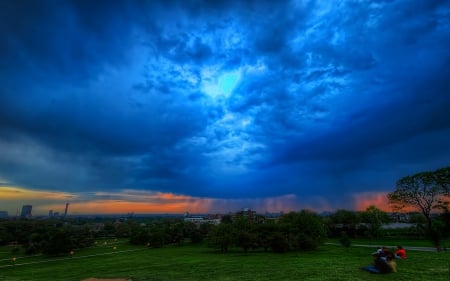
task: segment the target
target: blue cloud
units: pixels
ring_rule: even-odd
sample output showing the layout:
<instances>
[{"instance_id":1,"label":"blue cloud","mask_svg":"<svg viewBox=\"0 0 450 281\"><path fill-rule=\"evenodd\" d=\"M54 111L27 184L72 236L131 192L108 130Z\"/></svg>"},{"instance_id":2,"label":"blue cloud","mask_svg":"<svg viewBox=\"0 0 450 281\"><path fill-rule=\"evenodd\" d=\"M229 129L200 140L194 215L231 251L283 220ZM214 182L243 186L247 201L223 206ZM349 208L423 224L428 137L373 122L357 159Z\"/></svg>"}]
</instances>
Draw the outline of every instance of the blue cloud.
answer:
<instances>
[{"instance_id":1,"label":"blue cloud","mask_svg":"<svg viewBox=\"0 0 450 281\"><path fill-rule=\"evenodd\" d=\"M394 185L396 179L407 174L448 165L450 146L441 140L449 137L450 73L449 4L445 1L372 1L368 3L302 1L141 1L49 1L3 2L0 11L0 150L9 152L0 156L0 178L14 184L39 188L77 190L119 190L126 188L173 192L187 195L230 198L276 196L293 193L302 198L324 198L337 206L353 192L384 191Z\"/></svg>"}]
</instances>

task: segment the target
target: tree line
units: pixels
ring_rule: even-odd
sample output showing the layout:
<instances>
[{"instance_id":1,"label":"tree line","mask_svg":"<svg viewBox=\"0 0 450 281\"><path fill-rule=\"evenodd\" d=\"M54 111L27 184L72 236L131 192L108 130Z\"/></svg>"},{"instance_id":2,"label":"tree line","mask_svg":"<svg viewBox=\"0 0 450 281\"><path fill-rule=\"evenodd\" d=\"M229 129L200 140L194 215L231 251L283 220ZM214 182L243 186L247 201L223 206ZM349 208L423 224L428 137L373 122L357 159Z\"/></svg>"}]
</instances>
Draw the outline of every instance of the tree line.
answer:
<instances>
[{"instance_id":1,"label":"tree line","mask_svg":"<svg viewBox=\"0 0 450 281\"><path fill-rule=\"evenodd\" d=\"M52 220L6 220L0 221L0 245L14 244L13 251L18 251L20 247L26 254L67 255L70 251L93 246L96 240L102 238L116 238L127 239L131 244L148 246L152 248L170 245L180 245L188 243L203 244L225 253L232 249L240 249L244 252L253 251L270 251L280 253L291 251L299 251L314 250L328 238L344 239L364 238L379 239L394 236L399 239L418 238L426 238L426 220L420 213L410 216L411 222L415 222L415 226L407 229L391 230L385 230L381 226L390 221L388 214L372 205L364 211L358 212L341 209L332 214L324 217L309 211L292 212L275 219L260 221L254 221L246 217L233 217L229 215L224 216L221 223L217 225L206 223L198 225L192 222L186 222L181 218L163 218L148 220L130 219L121 222L113 221L103 221L101 230L93 230L94 221L86 220L81 223L73 221L59 222ZM441 225L440 237L448 239L450 232L450 215L446 212L432 219L434 225Z\"/></svg>"},{"instance_id":2,"label":"tree line","mask_svg":"<svg viewBox=\"0 0 450 281\"><path fill-rule=\"evenodd\" d=\"M35 254L42 253L48 255L53 255L68 254L71 250L88 247L94 244L95 238L88 225L73 225L56 223L52 220L4 220L0 222L0 245L13 245L12 252L18 252L21 246L26 254Z\"/></svg>"},{"instance_id":3,"label":"tree line","mask_svg":"<svg viewBox=\"0 0 450 281\"><path fill-rule=\"evenodd\" d=\"M344 245L349 245L349 238L382 238L394 235L404 238L426 238L431 240L437 249L441 248L442 241L450 236L450 215L448 207L450 192L450 167L422 173L405 177L399 180L394 191L388 194L389 201L397 211L409 206L418 212L410 216L410 220L415 226L405 230L383 230L382 225L390 221L388 214L372 205L363 212L348 211L343 209L324 217L310 211L291 212L273 220L253 220L246 217L225 215L218 226L206 223L197 225L179 218L140 219L131 219L124 221L101 221L85 219L78 219L62 221L53 219L43 220L0 220L0 245L14 244L13 251L19 251L19 244L27 254L42 253L48 255L68 254L73 250L93 246L96 239L104 237L129 239L130 244L145 245L149 247L161 247L169 244L202 243L226 253L231 248L236 248L246 252L253 250L258 250L278 252L314 250L327 238L339 238ZM99 230L92 227L99 223L103 226ZM433 210L440 212L433 216Z\"/></svg>"}]
</instances>

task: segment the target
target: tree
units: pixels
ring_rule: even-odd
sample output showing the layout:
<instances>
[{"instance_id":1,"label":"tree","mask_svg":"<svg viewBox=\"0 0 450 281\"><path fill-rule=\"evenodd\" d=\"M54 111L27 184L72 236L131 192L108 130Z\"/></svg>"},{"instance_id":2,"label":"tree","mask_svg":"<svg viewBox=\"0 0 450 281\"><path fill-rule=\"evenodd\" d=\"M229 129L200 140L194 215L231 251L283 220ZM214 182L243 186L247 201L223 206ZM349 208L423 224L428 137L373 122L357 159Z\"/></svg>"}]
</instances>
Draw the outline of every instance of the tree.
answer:
<instances>
[{"instance_id":1,"label":"tree","mask_svg":"<svg viewBox=\"0 0 450 281\"><path fill-rule=\"evenodd\" d=\"M197 244L195 243L199 243L203 241L203 237L199 227L194 223L192 222L184 222L184 236L190 239L192 243Z\"/></svg>"},{"instance_id":2,"label":"tree","mask_svg":"<svg viewBox=\"0 0 450 281\"><path fill-rule=\"evenodd\" d=\"M444 192L445 196L450 196L450 167L445 167L447 168L442 168L435 171L435 176L437 185L441 186Z\"/></svg>"},{"instance_id":3,"label":"tree","mask_svg":"<svg viewBox=\"0 0 450 281\"><path fill-rule=\"evenodd\" d=\"M130 237L130 243L136 245L144 245L150 242L150 235L147 229L140 227L142 228L137 228L132 230Z\"/></svg>"},{"instance_id":4,"label":"tree","mask_svg":"<svg viewBox=\"0 0 450 281\"><path fill-rule=\"evenodd\" d=\"M214 225L210 223L202 223L204 224L200 224L199 230L201 235L202 235L202 239L207 237L210 232L214 227Z\"/></svg>"},{"instance_id":5,"label":"tree","mask_svg":"<svg viewBox=\"0 0 450 281\"><path fill-rule=\"evenodd\" d=\"M238 218L233 222L233 226L235 229L235 234L236 232L235 240L236 246L241 247L244 251L246 254L250 248L254 248L256 245L256 238L257 238L254 232L255 226L254 228L254 223L252 222L248 219L244 217L240 217L242 218Z\"/></svg>"},{"instance_id":6,"label":"tree","mask_svg":"<svg viewBox=\"0 0 450 281\"><path fill-rule=\"evenodd\" d=\"M115 232L116 237L129 237L131 232L131 223L127 222L118 222L115 227L116 234Z\"/></svg>"},{"instance_id":7,"label":"tree","mask_svg":"<svg viewBox=\"0 0 450 281\"><path fill-rule=\"evenodd\" d=\"M383 211L379 209L372 205L368 207L365 211L361 212L362 221L365 223L369 224L369 236L373 237L378 238L381 236L381 228L382 224L387 223L389 222L389 218L386 212Z\"/></svg>"},{"instance_id":8,"label":"tree","mask_svg":"<svg viewBox=\"0 0 450 281\"><path fill-rule=\"evenodd\" d=\"M159 225L154 225L150 228L149 233L149 242L152 248L153 247L157 248L159 247L163 247L165 244L165 231L163 226Z\"/></svg>"},{"instance_id":9,"label":"tree","mask_svg":"<svg viewBox=\"0 0 450 281\"><path fill-rule=\"evenodd\" d=\"M69 228L63 228L57 229L52 230L49 236L49 239L44 243L43 247L42 252L47 255L55 255L68 254L72 250L74 246L71 240L71 233Z\"/></svg>"},{"instance_id":10,"label":"tree","mask_svg":"<svg viewBox=\"0 0 450 281\"><path fill-rule=\"evenodd\" d=\"M359 223L360 219L357 213L353 211L342 209L338 209L334 214L330 215L330 222L336 224L351 225L355 225Z\"/></svg>"},{"instance_id":11,"label":"tree","mask_svg":"<svg viewBox=\"0 0 450 281\"><path fill-rule=\"evenodd\" d=\"M409 216L408 223L415 224L420 224L422 225L427 223L425 218L422 213L418 212L412 212L414 213L410 213Z\"/></svg>"},{"instance_id":12,"label":"tree","mask_svg":"<svg viewBox=\"0 0 450 281\"><path fill-rule=\"evenodd\" d=\"M315 213L305 210L303 210L297 213L292 211L280 218L281 229L287 234L289 244L292 249L301 250L314 250L326 239L326 230L322 218Z\"/></svg>"},{"instance_id":13,"label":"tree","mask_svg":"<svg viewBox=\"0 0 450 281\"><path fill-rule=\"evenodd\" d=\"M272 223L265 223L261 224L255 224L257 236L256 241L259 247L263 248L266 253L271 246L273 237L278 228L276 224Z\"/></svg>"},{"instance_id":14,"label":"tree","mask_svg":"<svg viewBox=\"0 0 450 281\"><path fill-rule=\"evenodd\" d=\"M448 239L450 235L450 214L449 210L444 210L446 211L442 214L441 215L439 219L441 220L444 226L443 233L443 237L446 239Z\"/></svg>"},{"instance_id":15,"label":"tree","mask_svg":"<svg viewBox=\"0 0 450 281\"><path fill-rule=\"evenodd\" d=\"M282 233L278 231L275 231L271 237L270 244L270 246L273 252L279 253L283 253L289 250L289 243L285 235Z\"/></svg>"},{"instance_id":16,"label":"tree","mask_svg":"<svg viewBox=\"0 0 450 281\"><path fill-rule=\"evenodd\" d=\"M335 237L340 237L343 231L349 236L355 238L357 235L357 227L360 222L361 218L360 219L359 213L343 209L339 209L329 217L328 222L328 229L330 232L330 236Z\"/></svg>"},{"instance_id":17,"label":"tree","mask_svg":"<svg viewBox=\"0 0 450 281\"><path fill-rule=\"evenodd\" d=\"M231 215L224 215L223 217L222 215L221 223L231 224L232 223L232 219Z\"/></svg>"},{"instance_id":18,"label":"tree","mask_svg":"<svg viewBox=\"0 0 450 281\"><path fill-rule=\"evenodd\" d=\"M351 245L351 241L346 232L343 231L340 238L339 239L340 244L344 247L347 248L349 248Z\"/></svg>"},{"instance_id":19,"label":"tree","mask_svg":"<svg viewBox=\"0 0 450 281\"><path fill-rule=\"evenodd\" d=\"M220 248L221 252L224 253L228 252L228 248L232 245L234 240L235 240L235 236L232 225L227 223L221 223L213 228L211 232L209 234L209 243L213 246Z\"/></svg>"},{"instance_id":20,"label":"tree","mask_svg":"<svg viewBox=\"0 0 450 281\"><path fill-rule=\"evenodd\" d=\"M450 167L446 167L430 172L423 172L410 176L403 177L397 182L395 190L387 195L389 202L393 207L394 210L400 210L406 207L411 207L421 212L425 217L427 224L427 231L431 239L434 232L431 214L433 210L441 209L446 210L448 208L450 193ZM436 248L440 248L438 244Z\"/></svg>"},{"instance_id":21,"label":"tree","mask_svg":"<svg viewBox=\"0 0 450 281\"><path fill-rule=\"evenodd\" d=\"M184 222L180 221L182 222L174 222L169 225L167 229L168 234L169 236L169 240L171 243L175 243L179 245L180 245L184 238Z\"/></svg>"}]
</instances>

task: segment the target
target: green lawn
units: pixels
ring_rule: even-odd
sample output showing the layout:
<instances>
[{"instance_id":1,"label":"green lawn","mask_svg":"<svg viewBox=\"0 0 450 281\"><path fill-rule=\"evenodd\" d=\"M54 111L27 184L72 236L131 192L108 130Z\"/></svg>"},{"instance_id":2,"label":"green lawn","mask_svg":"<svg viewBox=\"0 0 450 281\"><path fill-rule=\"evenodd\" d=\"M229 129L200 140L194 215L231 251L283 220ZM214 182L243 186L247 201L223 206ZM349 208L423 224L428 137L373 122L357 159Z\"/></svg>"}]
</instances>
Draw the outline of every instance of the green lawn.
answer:
<instances>
[{"instance_id":1,"label":"green lawn","mask_svg":"<svg viewBox=\"0 0 450 281\"><path fill-rule=\"evenodd\" d=\"M99 242L96 247L75 252L72 258L68 257L51 259L43 256L31 257L24 257L17 255L16 266L0 267L0 280L81 280L88 277L111 278L124 277L135 281L146 280L283 280L319 280L336 281L367 280L426 281L430 280L443 281L450 281L450 252L429 252L409 251L407 260L397 260L398 272L386 275L371 274L363 271L360 268L371 263L370 253L375 249L369 248L353 247L346 249L339 246L323 246L316 252L276 254L272 253L252 252L245 254L239 251L222 254L202 246L194 246L168 247L156 249L148 249L144 247L135 247L119 241L110 241L107 245ZM0 266L12 264L10 248L0 247Z\"/></svg>"}]
</instances>

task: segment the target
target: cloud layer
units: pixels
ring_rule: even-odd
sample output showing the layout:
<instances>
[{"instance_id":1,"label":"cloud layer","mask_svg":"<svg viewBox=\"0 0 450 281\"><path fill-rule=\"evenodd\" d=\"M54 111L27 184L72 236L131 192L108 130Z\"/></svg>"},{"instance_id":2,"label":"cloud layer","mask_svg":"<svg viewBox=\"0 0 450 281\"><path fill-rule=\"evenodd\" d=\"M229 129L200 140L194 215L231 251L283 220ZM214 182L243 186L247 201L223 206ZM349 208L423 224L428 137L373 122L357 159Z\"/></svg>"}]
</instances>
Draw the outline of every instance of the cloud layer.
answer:
<instances>
[{"instance_id":1,"label":"cloud layer","mask_svg":"<svg viewBox=\"0 0 450 281\"><path fill-rule=\"evenodd\" d=\"M446 1L374 1L370 2L272 1L49 1L2 1L0 7L0 178L9 185L71 193L92 191L116 193L125 190L157 192L202 198L238 199L273 198L294 195L303 205L321 200L331 207L356 207L354 194L385 192L391 190L396 180L408 174L449 165L450 153L450 80L450 4Z\"/></svg>"}]
</instances>

